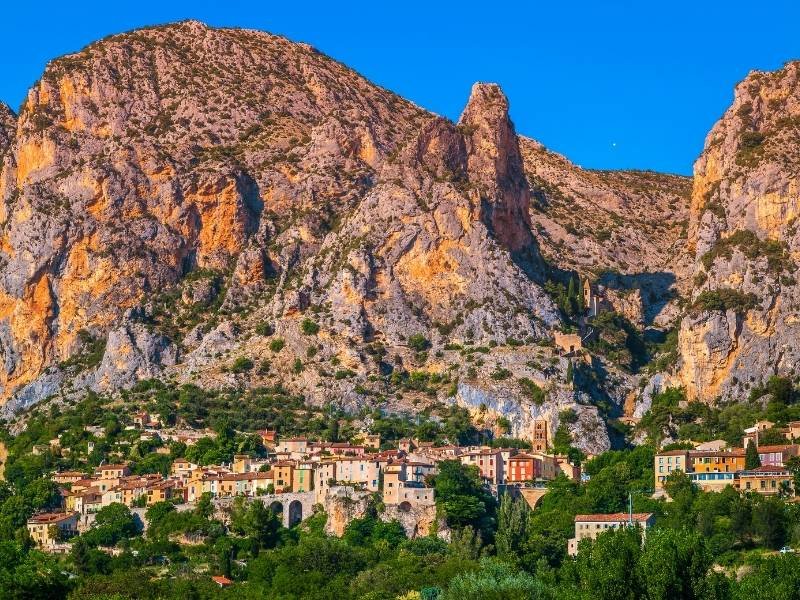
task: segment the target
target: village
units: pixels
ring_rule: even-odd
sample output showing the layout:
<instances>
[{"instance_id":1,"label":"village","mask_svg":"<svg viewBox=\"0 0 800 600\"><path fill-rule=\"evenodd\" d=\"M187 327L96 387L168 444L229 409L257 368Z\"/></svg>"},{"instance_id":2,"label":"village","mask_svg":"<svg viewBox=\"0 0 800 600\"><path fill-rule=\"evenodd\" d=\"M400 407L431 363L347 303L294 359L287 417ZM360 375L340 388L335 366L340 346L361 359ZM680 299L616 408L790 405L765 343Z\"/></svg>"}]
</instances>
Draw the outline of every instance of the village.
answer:
<instances>
[{"instance_id":1,"label":"village","mask_svg":"<svg viewBox=\"0 0 800 600\"><path fill-rule=\"evenodd\" d=\"M581 468L571 463L567 456L549 453L551 442L547 421L536 421L530 450L481 446L436 445L414 439L400 439L396 448L380 451L381 440L378 434L362 433L353 443L316 441L303 437L280 438L275 431L264 430L256 432L266 450L266 457L237 453L229 464L200 465L183 458L172 460L168 475L157 473L134 475L127 463L103 464L89 472L74 470L53 472L50 479L60 487L62 510L33 515L26 524L31 537L41 549L54 553L69 552L68 539L91 528L97 511L114 503L123 504L139 517L145 528L145 510L158 502L170 502L180 510L190 510L202 498L210 498L218 508L238 497L261 500L280 515L285 526L290 527L310 516L315 507L328 507L332 498L347 494L378 494L383 504L401 514L426 514L429 522L435 517L435 494L426 480L437 473L437 464L443 460L453 460L476 467L482 483L496 496L507 492L524 498L532 509L546 492L546 484L561 474L577 482L581 477ZM128 428L137 430L142 440L178 441L189 447L205 437L215 437L214 431L163 428L157 415L137 412ZM58 451L58 439L53 439L48 449ZM162 446L155 452L168 452L168 447ZM34 452L43 452L45 448L34 448Z\"/></svg>"}]
</instances>

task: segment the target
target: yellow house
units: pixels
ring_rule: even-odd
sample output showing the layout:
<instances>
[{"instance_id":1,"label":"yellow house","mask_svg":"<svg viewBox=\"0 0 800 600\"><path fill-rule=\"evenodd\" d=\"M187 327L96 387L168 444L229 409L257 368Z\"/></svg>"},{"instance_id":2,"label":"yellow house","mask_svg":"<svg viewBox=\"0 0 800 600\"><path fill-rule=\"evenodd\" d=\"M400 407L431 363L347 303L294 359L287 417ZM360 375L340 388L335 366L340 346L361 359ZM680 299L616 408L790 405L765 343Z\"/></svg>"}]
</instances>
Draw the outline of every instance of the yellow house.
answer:
<instances>
[{"instance_id":1,"label":"yellow house","mask_svg":"<svg viewBox=\"0 0 800 600\"><path fill-rule=\"evenodd\" d=\"M78 513L74 512L66 513L47 513L35 515L27 520L27 528L30 536L35 543L40 547L50 546L54 544L58 541L57 536L70 537L77 533Z\"/></svg>"},{"instance_id":2,"label":"yellow house","mask_svg":"<svg viewBox=\"0 0 800 600\"><path fill-rule=\"evenodd\" d=\"M781 466L775 466L765 465L750 470L744 471L739 474L739 489L744 492L755 492L765 495L776 495L785 490L792 494L794 493L793 486L793 475L789 470Z\"/></svg>"}]
</instances>

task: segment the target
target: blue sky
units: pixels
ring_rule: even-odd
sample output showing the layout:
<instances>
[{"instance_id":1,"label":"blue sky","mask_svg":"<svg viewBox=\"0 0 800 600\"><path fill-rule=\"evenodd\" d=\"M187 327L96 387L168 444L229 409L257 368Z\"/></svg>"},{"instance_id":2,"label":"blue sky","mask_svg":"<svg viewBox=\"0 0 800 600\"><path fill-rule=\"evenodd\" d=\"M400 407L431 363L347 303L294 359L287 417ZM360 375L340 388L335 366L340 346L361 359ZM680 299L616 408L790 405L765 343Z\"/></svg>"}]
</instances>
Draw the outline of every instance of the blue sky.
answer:
<instances>
[{"instance_id":1,"label":"blue sky","mask_svg":"<svg viewBox=\"0 0 800 600\"><path fill-rule=\"evenodd\" d=\"M138 0L131 2L40 0L34 4L15 1L3 7L0 28L0 98L15 109L50 58L76 50L101 37L141 26L195 17L215 26L236 26L266 30L309 43L384 86L437 113L457 119L475 80L500 82L510 100L512 117L520 133L533 137L587 168L638 168L689 174L709 128L731 102L733 85L753 69L776 69L789 59L800 58L800 2L781 1L765 3L707 0L638 3L607 0L579 2L500 2L496 0L449 2L317 2Z\"/></svg>"}]
</instances>

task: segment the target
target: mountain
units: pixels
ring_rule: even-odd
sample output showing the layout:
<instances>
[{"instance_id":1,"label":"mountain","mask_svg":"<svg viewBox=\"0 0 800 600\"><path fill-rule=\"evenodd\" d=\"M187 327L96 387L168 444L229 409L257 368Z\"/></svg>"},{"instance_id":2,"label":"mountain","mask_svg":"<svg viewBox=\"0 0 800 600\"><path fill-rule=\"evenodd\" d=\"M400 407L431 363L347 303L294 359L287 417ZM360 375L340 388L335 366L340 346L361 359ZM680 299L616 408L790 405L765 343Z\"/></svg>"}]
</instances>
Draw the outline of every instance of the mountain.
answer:
<instances>
[{"instance_id":1,"label":"mountain","mask_svg":"<svg viewBox=\"0 0 800 600\"><path fill-rule=\"evenodd\" d=\"M458 124L436 116L379 87L307 45L257 31L212 28L191 21L115 35L51 62L16 115L0 109L0 357L0 385L7 415L52 396L67 400L87 389L114 393L148 377L215 387L279 384L317 404L333 402L349 409L377 405L389 410L417 410L456 401L490 423L504 416L519 435L543 417L555 428L564 409L574 409L578 419L568 427L587 449L607 448L609 441L598 405L612 417L638 386L638 378L599 356L600 376L589 366L585 386L574 383L570 363L552 346L553 333L567 326L549 287L577 276L599 281L613 306L641 327L667 327L677 319L680 295L690 290L693 262L685 243L689 204L689 178L645 172L586 172L514 131L505 96L496 84L475 84Z\"/></svg>"},{"instance_id":2,"label":"mountain","mask_svg":"<svg viewBox=\"0 0 800 600\"><path fill-rule=\"evenodd\" d=\"M771 375L794 376L800 352L797 341L800 330L800 290L795 276L800 242L796 221L800 208L800 150L800 63L792 61L776 72L752 72L736 87L734 102L708 134L703 152L695 165L690 217L689 244L694 253L694 287L691 306L681 324L680 337L681 365L678 378L692 397L706 401L747 397L752 387Z\"/></svg>"}]
</instances>

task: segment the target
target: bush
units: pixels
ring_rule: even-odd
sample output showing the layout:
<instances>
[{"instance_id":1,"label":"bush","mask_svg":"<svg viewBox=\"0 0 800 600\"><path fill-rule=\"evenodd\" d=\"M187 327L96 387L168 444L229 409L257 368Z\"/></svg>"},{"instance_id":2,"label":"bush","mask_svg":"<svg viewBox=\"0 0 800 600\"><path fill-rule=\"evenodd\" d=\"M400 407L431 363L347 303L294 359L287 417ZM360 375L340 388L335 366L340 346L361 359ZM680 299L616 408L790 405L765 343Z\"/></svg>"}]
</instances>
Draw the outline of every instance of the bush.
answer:
<instances>
[{"instance_id":1,"label":"bush","mask_svg":"<svg viewBox=\"0 0 800 600\"><path fill-rule=\"evenodd\" d=\"M409 336L408 341L408 346L412 349L420 353L430 347L430 343L424 335L418 333L413 335Z\"/></svg>"},{"instance_id":2,"label":"bush","mask_svg":"<svg viewBox=\"0 0 800 600\"><path fill-rule=\"evenodd\" d=\"M271 336L274 332L274 328L270 324L265 322L261 322L256 325L255 330L256 334L263 336Z\"/></svg>"},{"instance_id":3,"label":"bush","mask_svg":"<svg viewBox=\"0 0 800 600\"><path fill-rule=\"evenodd\" d=\"M231 372L236 373L243 373L251 370L254 365L252 360L246 357L238 357L233 363L230 368Z\"/></svg>"},{"instance_id":4,"label":"bush","mask_svg":"<svg viewBox=\"0 0 800 600\"><path fill-rule=\"evenodd\" d=\"M701 293L694 302L692 307L695 312L712 311L719 311L724 312L732 310L738 313L745 313L754 308L757 304L757 297L751 293L745 293L729 288L721 288L714 290L708 290Z\"/></svg>"},{"instance_id":5,"label":"bush","mask_svg":"<svg viewBox=\"0 0 800 600\"><path fill-rule=\"evenodd\" d=\"M544 390L529 378L524 377L517 380L520 386L524 395L537 405L541 405L545 399L545 394Z\"/></svg>"},{"instance_id":6,"label":"bush","mask_svg":"<svg viewBox=\"0 0 800 600\"><path fill-rule=\"evenodd\" d=\"M272 352L277 353L281 351L285 346L285 340L282 338L275 338L269 343L269 348Z\"/></svg>"},{"instance_id":7,"label":"bush","mask_svg":"<svg viewBox=\"0 0 800 600\"><path fill-rule=\"evenodd\" d=\"M301 328L302 332L306 335L315 335L319 332L320 328L318 324L310 319L306 317L301 323Z\"/></svg>"}]
</instances>

